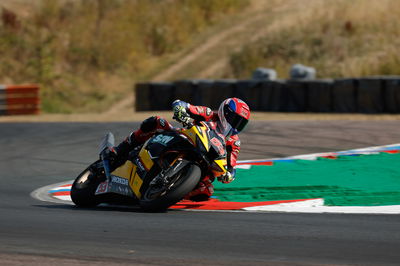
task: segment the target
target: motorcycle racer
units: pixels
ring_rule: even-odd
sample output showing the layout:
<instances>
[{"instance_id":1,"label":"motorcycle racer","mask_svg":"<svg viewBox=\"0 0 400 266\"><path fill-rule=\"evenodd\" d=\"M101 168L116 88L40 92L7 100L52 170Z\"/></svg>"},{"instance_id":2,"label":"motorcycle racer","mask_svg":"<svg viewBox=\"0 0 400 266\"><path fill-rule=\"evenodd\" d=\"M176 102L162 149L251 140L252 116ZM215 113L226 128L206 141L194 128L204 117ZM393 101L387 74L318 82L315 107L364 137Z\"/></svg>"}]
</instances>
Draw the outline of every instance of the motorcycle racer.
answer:
<instances>
[{"instance_id":1,"label":"motorcycle racer","mask_svg":"<svg viewBox=\"0 0 400 266\"><path fill-rule=\"evenodd\" d=\"M192 123L198 124L201 121L209 122L212 127L223 136L226 142L227 160L227 172L222 176L217 177L219 182L226 183L231 183L235 178L235 168L237 159L240 149L240 141L238 135L244 128L247 124L250 117L250 110L247 104L243 101L237 98L228 98L222 102L217 112L213 111L209 108L204 106L195 106L180 100L174 101L172 105L173 113L173 118L185 125ZM142 144L158 132L175 130L169 122L158 116L153 116L143 121L138 130L131 132L127 138L117 146L109 151L108 158L111 164L114 169L123 164L128 158L131 151ZM206 200L212 195L214 191L212 183L215 178L211 173L205 177L193 191L184 198L196 201L201 201Z\"/></svg>"}]
</instances>

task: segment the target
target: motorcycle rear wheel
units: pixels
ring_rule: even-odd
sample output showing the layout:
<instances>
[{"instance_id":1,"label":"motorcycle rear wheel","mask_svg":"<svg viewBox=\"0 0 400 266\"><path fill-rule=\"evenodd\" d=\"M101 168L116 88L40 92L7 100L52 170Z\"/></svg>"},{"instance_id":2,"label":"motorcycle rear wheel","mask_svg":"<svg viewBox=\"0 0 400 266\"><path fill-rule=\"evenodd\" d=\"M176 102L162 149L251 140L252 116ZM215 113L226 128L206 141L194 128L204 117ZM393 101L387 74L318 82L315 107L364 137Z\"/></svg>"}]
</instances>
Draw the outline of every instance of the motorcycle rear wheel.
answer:
<instances>
[{"instance_id":1,"label":"motorcycle rear wheel","mask_svg":"<svg viewBox=\"0 0 400 266\"><path fill-rule=\"evenodd\" d=\"M149 187L145 193L140 201L140 206L142 210L152 212L159 212L165 210L179 201L187 194L194 189L200 180L201 176L201 171L200 167L194 164L190 164L176 174L177 175L181 174L182 175L165 194L159 197L155 198L150 198L146 195L150 195L152 188L153 187Z\"/></svg>"},{"instance_id":2,"label":"motorcycle rear wheel","mask_svg":"<svg viewBox=\"0 0 400 266\"><path fill-rule=\"evenodd\" d=\"M90 167L86 168L75 180L71 188L71 199L77 206L82 207L95 207L100 203L99 198L95 194L96 190L98 186L102 181L99 177L94 176L95 174L91 172Z\"/></svg>"}]
</instances>

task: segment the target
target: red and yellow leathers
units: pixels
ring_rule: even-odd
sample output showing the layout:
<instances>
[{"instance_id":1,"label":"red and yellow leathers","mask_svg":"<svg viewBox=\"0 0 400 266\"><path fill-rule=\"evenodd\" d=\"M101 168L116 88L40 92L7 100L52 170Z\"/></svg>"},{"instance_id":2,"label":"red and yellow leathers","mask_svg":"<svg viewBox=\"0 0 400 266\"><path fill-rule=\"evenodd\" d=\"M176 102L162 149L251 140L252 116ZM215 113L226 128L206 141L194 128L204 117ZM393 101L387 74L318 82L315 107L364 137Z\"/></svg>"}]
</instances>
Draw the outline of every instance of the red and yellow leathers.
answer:
<instances>
[{"instance_id":1,"label":"red and yellow leathers","mask_svg":"<svg viewBox=\"0 0 400 266\"><path fill-rule=\"evenodd\" d=\"M112 151L114 158L114 163L113 168L123 164L127 159L130 151L132 151L137 146L141 145L155 134L156 132L173 130L173 126L166 120L158 116L153 116L143 121L138 130L131 132L129 136ZM184 106L186 111L195 123L200 121L213 122L218 122L218 112L213 112L210 108L202 106L196 106L180 101L179 102L180 105ZM233 135L226 138L226 142L228 170L230 174L231 178L229 181L222 182L227 183L233 180L235 172L234 167L236 163L240 149L240 141L238 135ZM206 200L213 194L214 190L212 183L215 179L211 171L208 175L200 181L197 187L185 197L186 199L199 200ZM177 100L173 103L176 104ZM214 125L216 128L216 123Z\"/></svg>"}]
</instances>

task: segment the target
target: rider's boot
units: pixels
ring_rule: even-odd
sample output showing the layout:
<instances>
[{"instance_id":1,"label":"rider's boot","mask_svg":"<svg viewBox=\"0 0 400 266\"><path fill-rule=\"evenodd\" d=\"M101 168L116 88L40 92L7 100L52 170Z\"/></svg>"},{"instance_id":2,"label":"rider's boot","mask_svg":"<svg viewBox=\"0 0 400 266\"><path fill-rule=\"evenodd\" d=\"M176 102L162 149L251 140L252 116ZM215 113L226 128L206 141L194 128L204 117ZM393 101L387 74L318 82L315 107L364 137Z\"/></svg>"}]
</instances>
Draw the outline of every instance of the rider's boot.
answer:
<instances>
[{"instance_id":1,"label":"rider's boot","mask_svg":"<svg viewBox=\"0 0 400 266\"><path fill-rule=\"evenodd\" d=\"M211 196L214 192L214 187L211 180L207 175L202 181L200 181L198 185L189 193L184 197L184 199L194 201L205 201L209 200Z\"/></svg>"},{"instance_id":2,"label":"rider's boot","mask_svg":"<svg viewBox=\"0 0 400 266\"><path fill-rule=\"evenodd\" d=\"M114 153L113 157L114 157L111 163L111 165L112 171L119 167L125 163L129 156L129 153L142 144L136 141L135 140L134 133L136 132L132 132L126 139L117 146L115 147L114 148L112 152Z\"/></svg>"}]
</instances>

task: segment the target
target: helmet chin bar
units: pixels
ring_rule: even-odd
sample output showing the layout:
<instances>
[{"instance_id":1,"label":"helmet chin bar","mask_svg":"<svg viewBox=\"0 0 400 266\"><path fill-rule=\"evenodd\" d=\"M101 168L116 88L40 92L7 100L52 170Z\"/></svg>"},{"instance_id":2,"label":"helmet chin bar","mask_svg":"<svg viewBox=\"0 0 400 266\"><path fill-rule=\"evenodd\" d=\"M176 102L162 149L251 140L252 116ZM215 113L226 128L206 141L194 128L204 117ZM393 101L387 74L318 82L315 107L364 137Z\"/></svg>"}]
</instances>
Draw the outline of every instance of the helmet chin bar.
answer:
<instances>
[{"instance_id":1,"label":"helmet chin bar","mask_svg":"<svg viewBox=\"0 0 400 266\"><path fill-rule=\"evenodd\" d=\"M218 116L219 120L217 123L221 133L226 137L229 132L231 128L226 119L224 113L224 107L229 101L229 99L225 99L221 104L218 110Z\"/></svg>"},{"instance_id":2,"label":"helmet chin bar","mask_svg":"<svg viewBox=\"0 0 400 266\"><path fill-rule=\"evenodd\" d=\"M220 133L226 138L232 135L231 132L232 134L233 128L229 125L230 124L226 122L226 119L225 121L225 126L224 126L222 121L220 120L218 121L217 122L217 128Z\"/></svg>"}]
</instances>

